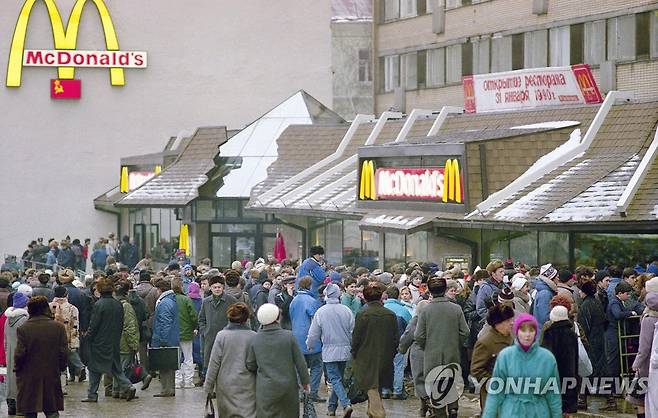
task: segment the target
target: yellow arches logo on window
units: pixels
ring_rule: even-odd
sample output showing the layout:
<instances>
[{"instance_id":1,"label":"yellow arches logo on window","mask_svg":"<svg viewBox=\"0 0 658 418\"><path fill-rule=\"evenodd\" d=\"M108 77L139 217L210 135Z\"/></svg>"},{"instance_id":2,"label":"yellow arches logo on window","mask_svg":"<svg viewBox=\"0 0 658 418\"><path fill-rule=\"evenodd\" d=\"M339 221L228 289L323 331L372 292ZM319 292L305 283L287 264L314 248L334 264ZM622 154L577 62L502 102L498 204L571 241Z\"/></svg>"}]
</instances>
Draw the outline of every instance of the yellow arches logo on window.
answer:
<instances>
[{"instance_id":1,"label":"yellow arches logo on window","mask_svg":"<svg viewBox=\"0 0 658 418\"><path fill-rule=\"evenodd\" d=\"M463 199L461 176L458 159L448 159L445 164L443 175L443 180L442 201L445 203L449 202L462 203L462 197Z\"/></svg>"},{"instance_id":2,"label":"yellow arches logo on window","mask_svg":"<svg viewBox=\"0 0 658 418\"><path fill-rule=\"evenodd\" d=\"M362 164L360 179L359 194L359 200L377 200L377 195L375 185L375 175L374 162L371 160L364 160Z\"/></svg>"}]
</instances>

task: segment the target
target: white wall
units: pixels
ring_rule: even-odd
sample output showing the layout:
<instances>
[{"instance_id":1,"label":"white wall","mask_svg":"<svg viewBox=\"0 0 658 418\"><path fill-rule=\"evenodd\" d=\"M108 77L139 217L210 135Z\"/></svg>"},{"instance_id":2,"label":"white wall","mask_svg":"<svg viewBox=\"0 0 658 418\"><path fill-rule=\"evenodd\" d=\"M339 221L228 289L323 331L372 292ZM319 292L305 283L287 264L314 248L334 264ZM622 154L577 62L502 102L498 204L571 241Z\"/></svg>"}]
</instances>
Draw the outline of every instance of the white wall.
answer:
<instances>
[{"instance_id":1,"label":"white wall","mask_svg":"<svg viewBox=\"0 0 658 418\"><path fill-rule=\"evenodd\" d=\"M29 67L23 70L22 88L4 87L10 43L22 1L3 2L0 13L0 132L0 253L20 254L30 240L38 236L61 238L68 234L74 237L94 239L116 229L116 218L94 210L92 200L119 182L119 157L160 151L168 138L183 129L204 125L226 125L230 128L240 128L300 89L304 89L324 103L332 104L331 63L330 5L328 0L227 1L205 0L169 1L141 0L106 0L118 34L120 49L148 51L149 68L142 70L125 70L126 87L111 87L109 81L109 71L104 69L76 69L76 78L82 79L82 99L74 101L51 101L48 81L56 76L56 69ZM26 47L32 49L52 49L52 35L45 5L38 0L29 25ZM104 39L97 13L90 0L84 10L78 41L78 49L104 49ZM75 0L56 0L65 23Z\"/></svg>"}]
</instances>

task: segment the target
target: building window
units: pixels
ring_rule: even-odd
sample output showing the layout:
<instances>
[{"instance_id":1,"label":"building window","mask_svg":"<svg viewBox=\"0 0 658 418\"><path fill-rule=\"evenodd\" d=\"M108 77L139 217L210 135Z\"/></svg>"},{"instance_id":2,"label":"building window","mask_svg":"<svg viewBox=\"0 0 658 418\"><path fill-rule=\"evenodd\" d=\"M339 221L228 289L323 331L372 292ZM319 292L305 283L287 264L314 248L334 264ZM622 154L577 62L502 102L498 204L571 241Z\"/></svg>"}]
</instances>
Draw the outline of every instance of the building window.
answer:
<instances>
[{"instance_id":1,"label":"building window","mask_svg":"<svg viewBox=\"0 0 658 418\"><path fill-rule=\"evenodd\" d=\"M584 61L584 24L570 25L570 64L582 64Z\"/></svg>"},{"instance_id":2,"label":"building window","mask_svg":"<svg viewBox=\"0 0 658 418\"><path fill-rule=\"evenodd\" d=\"M606 24L604 20L597 21L584 23L584 62L591 65L600 65L605 59L606 52L605 48L606 44Z\"/></svg>"},{"instance_id":3,"label":"building window","mask_svg":"<svg viewBox=\"0 0 658 418\"><path fill-rule=\"evenodd\" d=\"M462 71L461 75L464 76L473 74L473 43L469 42L465 42L467 43L462 44L462 51L461 55L462 63L461 62Z\"/></svg>"},{"instance_id":4,"label":"building window","mask_svg":"<svg viewBox=\"0 0 658 418\"><path fill-rule=\"evenodd\" d=\"M548 263L552 263L557 269L568 268L569 262L569 233L551 232L539 232L539 264L542 265Z\"/></svg>"},{"instance_id":5,"label":"building window","mask_svg":"<svg viewBox=\"0 0 658 418\"><path fill-rule=\"evenodd\" d=\"M326 227L325 259L332 265L339 265L342 263L343 243L343 228L341 220L328 220Z\"/></svg>"},{"instance_id":6,"label":"building window","mask_svg":"<svg viewBox=\"0 0 658 418\"><path fill-rule=\"evenodd\" d=\"M492 40L491 63L491 72L499 72L510 71L512 68L512 37L493 36Z\"/></svg>"},{"instance_id":7,"label":"building window","mask_svg":"<svg viewBox=\"0 0 658 418\"><path fill-rule=\"evenodd\" d=\"M445 84L445 48L439 48L437 49L432 49L427 51L427 86L440 86Z\"/></svg>"},{"instance_id":8,"label":"building window","mask_svg":"<svg viewBox=\"0 0 658 418\"><path fill-rule=\"evenodd\" d=\"M547 66L548 46L548 30L539 30L537 31L528 32L524 34L524 68L539 68Z\"/></svg>"},{"instance_id":9,"label":"building window","mask_svg":"<svg viewBox=\"0 0 658 418\"><path fill-rule=\"evenodd\" d=\"M403 72L404 86L406 90L414 90L418 88L417 73L417 53L413 52L415 53L405 54L401 56L401 67Z\"/></svg>"},{"instance_id":10,"label":"building window","mask_svg":"<svg viewBox=\"0 0 658 418\"><path fill-rule=\"evenodd\" d=\"M417 84L418 88L422 88L426 87L427 83L426 79L427 69L427 50L417 51Z\"/></svg>"},{"instance_id":11,"label":"building window","mask_svg":"<svg viewBox=\"0 0 658 418\"><path fill-rule=\"evenodd\" d=\"M537 232L521 233L514 232L510 234L510 257L515 261L519 261L531 266L533 265L537 265Z\"/></svg>"},{"instance_id":12,"label":"building window","mask_svg":"<svg viewBox=\"0 0 658 418\"><path fill-rule=\"evenodd\" d=\"M362 231L362 256L360 264L366 267L371 271L375 269L379 268L379 233L372 231Z\"/></svg>"},{"instance_id":13,"label":"building window","mask_svg":"<svg viewBox=\"0 0 658 418\"><path fill-rule=\"evenodd\" d=\"M650 54L651 58L658 58L658 12L655 11L649 15L651 15L650 22Z\"/></svg>"},{"instance_id":14,"label":"building window","mask_svg":"<svg viewBox=\"0 0 658 418\"><path fill-rule=\"evenodd\" d=\"M385 57L384 80L385 80L384 89L385 92L390 92L399 86L400 78L400 60L398 55Z\"/></svg>"},{"instance_id":15,"label":"building window","mask_svg":"<svg viewBox=\"0 0 658 418\"><path fill-rule=\"evenodd\" d=\"M650 55L650 46L651 42L650 37L650 19L651 13L647 12L636 14L636 59L648 59Z\"/></svg>"},{"instance_id":16,"label":"building window","mask_svg":"<svg viewBox=\"0 0 658 418\"><path fill-rule=\"evenodd\" d=\"M524 34L518 34L512 35L512 70L522 69L524 64Z\"/></svg>"},{"instance_id":17,"label":"building window","mask_svg":"<svg viewBox=\"0 0 658 418\"><path fill-rule=\"evenodd\" d=\"M446 47L446 83L460 83L462 76L462 44L457 44Z\"/></svg>"},{"instance_id":18,"label":"building window","mask_svg":"<svg viewBox=\"0 0 658 418\"><path fill-rule=\"evenodd\" d=\"M576 233L574 246L575 250L575 265L585 265L603 269L613 264L627 266L634 266L637 262L642 263L649 259L655 255L655 249L658 244L658 235L652 234L616 234L594 233Z\"/></svg>"},{"instance_id":19,"label":"building window","mask_svg":"<svg viewBox=\"0 0 658 418\"><path fill-rule=\"evenodd\" d=\"M370 57L371 50L368 48L358 49L358 59L359 65L358 72L359 82L364 83L369 83L372 81L371 66L371 55Z\"/></svg>"},{"instance_id":20,"label":"building window","mask_svg":"<svg viewBox=\"0 0 658 418\"><path fill-rule=\"evenodd\" d=\"M359 221L349 220L343 220L343 265L349 266L358 264L361 257L361 232L359 228Z\"/></svg>"},{"instance_id":21,"label":"building window","mask_svg":"<svg viewBox=\"0 0 658 418\"><path fill-rule=\"evenodd\" d=\"M445 0L445 8L448 9L457 8L462 6L462 0Z\"/></svg>"},{"instance_id":22,"label":"building window","mask_svg":"<svg viewBox=\"0 0 658 418\"><path fill-rule=\"evenodd\" d=\"M400 0L400 17L402 18L413 17L417 16L417 0Z\"/></svg>"},{"instance_id":23,"label":"building window","mask_svg":"<svg viewBox=\"0 0 658 418\"><path fill-rule=\"evenodd\" d=\"M420 231L409 235L407 235L406 241L406 257L409 262L415 261L421 264L427 260L429 260L428 253L428 231Z\"/></svg>"},{"instance_id":24,"label":"building window","mask_svg":"<svg viewBox=\"0 0 658 418\"><path fill-rule=\"evenodd\" d=\"M426 13L428 13L428 14L433 12L433 1L435 0L426 0L426 6L425 4L426 9Z\"/></svg>"},{"instance_id":25,"label":"building window","mask_svg":"<svg viewBox=\"0 0 658 418\"><path fill-rule=\"evenodd\" d=\"M487 36L483 36L473 42L473 74L485 74L490 72L490 38Z\"/></svg>"},{"instance_id":26,"label":"building window","mask_svg":"<svg viewBox=\"0 0 658 418\"><path fill-rule=\"evenodd\" d=\"M570 64L570 26L562 26L564 27L551 28L549 34L549 66L566 66Z\"/></svg>"},{"instance_id":27,"label":"building window","mask_svg":"<svg viewBox=\"0 0 658 418\"><path fill-rule=\"evenodd\" d=\"M399 0L384 0L384 21L386 22L394 20L399 19L400 15L400 5Z\"/></svg>"},{"instance_id":28,"label":"building window","mask_svg":"<svg viewBox=\"0 0 658 418\"><path fill-rule=\"evenodd\" d=\"M385 270L390 271L391 267L396 264L405 263L405 256L406 252L405 247L405 234L390 233L388 232L384 234L385 242L385 261L384 266Z\"/></svg>"},{"instance_id":29,"label":"building window","mask_svg":"<svg viewBox=\"0 0 658 418\"><path fill-rule=\"evenodd\" d=\"M622 16L608 20L607 29L607 52L608 60L621 61L635 60L635 36L636 22L634 14L626 16Z\"/></svg>"}]
</instances>

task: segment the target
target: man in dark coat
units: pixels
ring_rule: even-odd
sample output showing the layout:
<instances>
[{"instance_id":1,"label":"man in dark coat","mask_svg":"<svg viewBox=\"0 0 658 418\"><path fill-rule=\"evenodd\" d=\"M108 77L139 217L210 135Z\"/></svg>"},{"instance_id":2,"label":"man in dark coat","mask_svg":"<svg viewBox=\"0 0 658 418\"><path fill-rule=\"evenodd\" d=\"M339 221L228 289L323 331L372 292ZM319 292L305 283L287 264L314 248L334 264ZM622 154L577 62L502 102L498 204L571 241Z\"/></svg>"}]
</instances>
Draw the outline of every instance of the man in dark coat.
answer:
<instances>
[{"instance_id":1,"label":"man in dark coat","mask_svg":"<svg viewBox=\"0 0 658 418\"><path fill-rule=\"evenodd\" d=\"M47 298L48 302L52 302L54 297L54 292L53 288L49 286L49 282L51 277L48 273L40 272L38 275L39 284L33 287L33 291L32 296L44 296Z\"/></svg>"},{"instance_id":2,"label":"man in dark coat","mask_svg":"<svg viewBox=\"0 0 658 418\"><path fill-rule=\"evenodd\" d=\"M353 372L358 387L368 395L368 416L377 418L386 416L378 389L384 387L392 387L393 381L393 359L397 351L399 341L398 326L396 316L391 310L384 308L381 300L384 289L382 285L373 283L365 287L363 293L364 297L368 303L356 316L352 339Z\"/></svg>"},{"instance_id":3,"label":"man in dark coat","mask_svg":"<svg viewBox=\"0 0 658 418\"><path fill-rule=\"evenodd\" d=\"M88 397L82 402L97 402L98 397L97 393L102 374L110 374L119 383L119 392L123 394L128 401L134 399L136 391L123 372L120 361L120 341L123 328L123 308L121 302L113 298L113 281L109 278L100 278L96 285L101 297L93 306L90 323L87 336L90 344L90 357L87 365L89 369L89 382Z\"/></svg>"},{"instance_id":4,"label":"man in dark coat","mask_svg":"<svg viewBox=\"0 0 658 418\"><path fill-rule=\"evenodd\" d=\"M199 329L203 337L204 365L204 371L207 369L213 344L216 336L218 332L228 325L228 318L226 313L229 306L237 302L235 298L225 293L224 290L225 282L223 277L212 277L209 282L212 294L203 300L199 316Z\"/></svg>"},{"instance_id":5,"label":"man in dark coat","mask_svg":"<svg viewBox=\"0 0 658 418\"><path fill-rule=\"evenodd\" d=\"M68 342L65 329L63 325L51 319L48 315L50 311L47 299L42 296L32 297L28 304L29 319L17 329L17 345L14 357L17 382L17 411L22 415L36 418L38 412L43 412L48 418L60 416L58 411L64 410L64 403L60 377L61 372L65 370L67 365Z\"/></svg>"}]
</instances>

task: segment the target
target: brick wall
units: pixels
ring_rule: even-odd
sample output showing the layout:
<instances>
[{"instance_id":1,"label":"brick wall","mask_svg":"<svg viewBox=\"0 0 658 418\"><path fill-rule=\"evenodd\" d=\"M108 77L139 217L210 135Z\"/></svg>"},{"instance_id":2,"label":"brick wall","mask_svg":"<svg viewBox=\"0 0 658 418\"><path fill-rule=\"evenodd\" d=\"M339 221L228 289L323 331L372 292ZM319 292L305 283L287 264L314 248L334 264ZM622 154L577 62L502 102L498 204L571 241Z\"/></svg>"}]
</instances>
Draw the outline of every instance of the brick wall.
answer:
<instances>
[{"instance_id":1,"label":"brick wall","mask_svg":"<svg viewBox=\"0 0 658 418\"><path fill-rule=\"evenodd\" d=\"M644 61L628 64L618 65L617 70L617 89L624 91L631 91L635 93L636 99L641 99L658 98L658 61Z\"/></svg>"}]
</instances>

